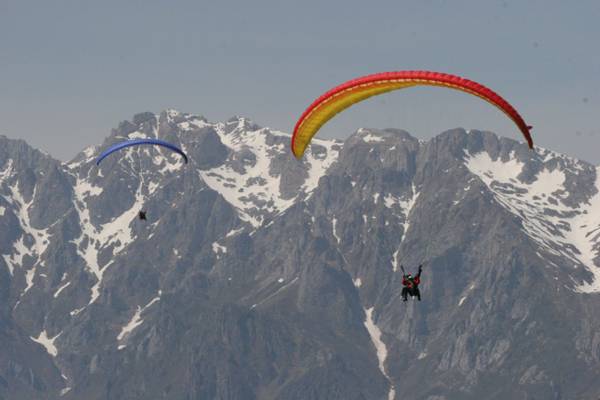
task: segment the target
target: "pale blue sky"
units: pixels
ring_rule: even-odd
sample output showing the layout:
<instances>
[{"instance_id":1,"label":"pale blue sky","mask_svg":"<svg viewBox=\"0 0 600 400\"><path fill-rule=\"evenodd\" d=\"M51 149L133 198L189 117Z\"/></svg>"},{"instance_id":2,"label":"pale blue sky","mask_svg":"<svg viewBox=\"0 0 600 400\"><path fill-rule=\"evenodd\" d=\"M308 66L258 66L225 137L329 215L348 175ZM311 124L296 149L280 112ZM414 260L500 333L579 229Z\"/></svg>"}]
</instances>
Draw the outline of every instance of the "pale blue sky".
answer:
<instances>
[{"instance_id":1,"label":"pale blue sky","mask_svg":"<svg viewBox=\"0 0 600 400\"><path fill-rule=\"evenodd\" d=\"M0 134L23 139L65 161L87 145L100 143L118 122L142 111L158 112L166 108L205 115L211 121L223 120L235 114L247 116L259 124L290 132L302 111L325 90L354 77L375 72L408 69L429 69L465 76L489 86L510 101L533 127L536 144L599 164L600 160L600 1L476 1L354 1L156 1L55 1L0 0ZM321 130L324 137L346 137L360 127L402 127L423 140L453 127L492 130L504 136L520 139L519 132L505 116L488 104L452 90L415 88L382 96L363 103L338 116Z\"/></svg>"}]
</instances>

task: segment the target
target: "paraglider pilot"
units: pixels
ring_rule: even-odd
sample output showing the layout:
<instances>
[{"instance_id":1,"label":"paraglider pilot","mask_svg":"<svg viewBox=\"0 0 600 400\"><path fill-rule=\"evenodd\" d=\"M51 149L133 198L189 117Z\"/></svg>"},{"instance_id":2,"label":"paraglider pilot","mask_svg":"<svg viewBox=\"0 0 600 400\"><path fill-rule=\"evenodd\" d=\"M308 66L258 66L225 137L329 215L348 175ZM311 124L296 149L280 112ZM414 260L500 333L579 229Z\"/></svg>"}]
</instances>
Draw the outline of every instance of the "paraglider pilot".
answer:
<instances>
[{"instance_id":1,"label":"paraglider pilot","mask_svg":"<svg viewBox=\"0 0 600 400\"><path fill-rule=\"evenodd\" d=\"M140 210L138 214L139 219L142 220L146 221L146 211L142 210Z\"/></svg>"},{"instance_id":2,"label":"paraglider pilot","mask_svg":"<svg viewBox=\"0 0 600 400\"><path fill-rule=\"evenodd\" d=\"M422 270L422 265L419 265L417 275L413 277L410 273L408 274L405 273L403 266L401 268L403 272L403 278L402 282L403 286L402 293L403 301L407 301L407 296L415 297L415 295L420 302L421 300L420 292L418 286L420 283L420 278Z\"/></svg>"}]
</instances>

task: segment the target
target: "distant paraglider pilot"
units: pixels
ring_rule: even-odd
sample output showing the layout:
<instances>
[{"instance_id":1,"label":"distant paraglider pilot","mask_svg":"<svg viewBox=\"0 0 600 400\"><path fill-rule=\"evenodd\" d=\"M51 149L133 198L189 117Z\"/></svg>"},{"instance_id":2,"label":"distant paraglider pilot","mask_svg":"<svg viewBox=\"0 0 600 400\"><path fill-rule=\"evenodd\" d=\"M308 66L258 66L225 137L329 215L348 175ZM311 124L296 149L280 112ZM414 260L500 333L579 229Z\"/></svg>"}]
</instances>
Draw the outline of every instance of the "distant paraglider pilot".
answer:
<instances>
[{"instance_id":1,"label":"distant paraglider pilot","mask_svg":"<svg viewBox=\"0 0 600 400\"><path fill-rule=\"evenodd\" d=\"M144 221L148 220L146 218L146 211L142 210L140 210L138 214L139 219Z\"/></svg>"},{"instance_id":2,"label":"distant paraglider pilot","mask_svg":"<svg viewBox=\"0 0 600 400\"><path fill-rule=\"evenodd\" d=\"M405 273L403 266L401 266L403 273L403 278L402 282L403 286L402 293L403 301L407 301L408 294L412 297L417 297L418 300L421 301L421 297L420 292L418 285L420 284L420 278L422 270L422 265L419 265L417 275L413 277L410 273L408 274Z\"/></svg>"}]
</instances>

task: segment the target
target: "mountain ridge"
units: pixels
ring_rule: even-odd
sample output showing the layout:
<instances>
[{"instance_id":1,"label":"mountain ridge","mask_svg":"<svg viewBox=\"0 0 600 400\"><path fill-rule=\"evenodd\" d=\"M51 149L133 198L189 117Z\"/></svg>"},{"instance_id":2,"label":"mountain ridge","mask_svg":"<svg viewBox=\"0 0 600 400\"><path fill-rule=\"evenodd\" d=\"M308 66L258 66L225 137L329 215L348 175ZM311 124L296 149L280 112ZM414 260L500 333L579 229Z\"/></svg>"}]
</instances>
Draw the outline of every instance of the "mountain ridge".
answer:
<instances>
[{"instance_id":1,"label":"mountain ridge","mask_svg":"<svg viewBox=\"0 0 600 400\"><path fill-rule=\"evenodd\" d=\"M33 393L48 398L153 398L286 399L415 398L433 400L463 398L579 398L600 392L594 377L600 370L600 321L593 311L598 306L595 228L600 225L593 213L597 191L597 167L542 149L531 151L523 144L480 131L449 130L424 143L399 130L360 129L345 141L314 140L304 161L295 160L288 149L290 135L260 127L243 116L214 124L201 117L170 110L158 114L142 113L119 125L101 145L88 147L65 164L17 143L0 147L0 251L0 285L5 306L0 308L5 323L19 328L6 337L27 344L34 362L0 356L0 395L25 399ZM145 135L180 144L191 158L189 167L167 152L146 147L126 150L95 168L94 156L114 141ZM401 303L400 263L411 268L424 262L423 303ZM135 219L141 206L149 210L146 225ZM40 371L36 364L54 366Z\"/></svg>"}]
</instances>

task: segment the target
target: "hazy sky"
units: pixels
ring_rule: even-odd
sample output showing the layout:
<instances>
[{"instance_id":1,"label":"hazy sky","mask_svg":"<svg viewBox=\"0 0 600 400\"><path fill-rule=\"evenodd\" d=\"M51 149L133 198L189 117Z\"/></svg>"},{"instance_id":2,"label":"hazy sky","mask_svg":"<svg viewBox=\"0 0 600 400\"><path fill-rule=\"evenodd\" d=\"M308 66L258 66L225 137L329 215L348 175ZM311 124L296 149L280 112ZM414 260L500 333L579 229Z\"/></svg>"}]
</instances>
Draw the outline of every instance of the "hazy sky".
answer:
<instances>
[{"instance_id":1,"label":"hazy sky","mask_svg":"<svg viewBox=\"0 0 600 400\"><path fill-rule=\"evenodd\" d=\"M0 134L24 140L66 161L87 145L100 143L119 122L141 111L159 112L167 107L202 115L215 122L236 115L248 116L259 124L290 132L302 111L322 92L351 78L375 72L408 69L429 69L465 76L489 86L510 101L533 128L535 144L600 164L600 0L556 1L458 1L363 1L348 0L324 1L151 1L52 1L0 0ZM462 93L436 88L413 88L368 100L334 119L321 130L324 137L346 137L360 127L403 128L424 140L449 128L483 129L521 140L519 132L505 116L487 103Z\"/></svg>"}]
</instances>

